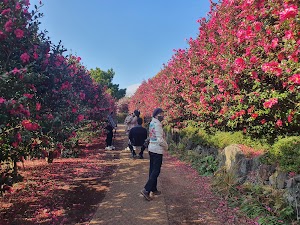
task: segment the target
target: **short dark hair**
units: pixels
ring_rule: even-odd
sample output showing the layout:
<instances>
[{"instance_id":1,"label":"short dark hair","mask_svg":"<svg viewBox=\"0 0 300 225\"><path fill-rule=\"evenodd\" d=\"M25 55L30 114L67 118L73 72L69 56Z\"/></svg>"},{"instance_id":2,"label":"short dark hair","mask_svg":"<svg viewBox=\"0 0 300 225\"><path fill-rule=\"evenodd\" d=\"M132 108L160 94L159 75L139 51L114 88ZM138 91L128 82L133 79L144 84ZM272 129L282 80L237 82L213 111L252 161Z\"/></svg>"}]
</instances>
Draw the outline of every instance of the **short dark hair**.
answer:
<instances>
[{"instance_id":1,"label":"short dark hair","mask_svg":"<svg viewBox=\"0 0 300 225\"><path fill-rule=\"evenodd\" d=\"M134 115L138 117L140 116L140 112L138 110L134 110Z\"/></svg>"},{"instance_id":2,"label":"short dark hair","mask_svg":"<svg viewBox=\"0 0 300 225\"><path fill-rule=\"evenodd\" d=\"M137 121L138 125L142 125L143 121L143 119L139 117L138 119L137 117Z\"/></svg>"}]
</instances>

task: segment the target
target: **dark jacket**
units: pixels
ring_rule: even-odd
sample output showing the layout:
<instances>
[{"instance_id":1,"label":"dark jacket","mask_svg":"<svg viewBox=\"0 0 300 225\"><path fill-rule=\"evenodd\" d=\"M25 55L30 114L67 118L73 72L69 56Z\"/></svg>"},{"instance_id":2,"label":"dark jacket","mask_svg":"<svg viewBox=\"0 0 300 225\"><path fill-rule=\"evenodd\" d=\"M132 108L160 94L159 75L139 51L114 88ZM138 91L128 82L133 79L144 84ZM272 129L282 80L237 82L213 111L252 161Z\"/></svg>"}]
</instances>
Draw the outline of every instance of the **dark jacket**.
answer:
<instances>
[{"instance_id":1,"label":"dark jacket","mask_svg":"<svg viewBox=\"0 0 300 225\"><path fill-rule=\"evenodd\" d=\"M141 125L137 125L131 129L129 133L129 137L130 141L133 146L143 146L144 143L147 138L147 129L142 127Z\"/></svg>"}]
</instances>

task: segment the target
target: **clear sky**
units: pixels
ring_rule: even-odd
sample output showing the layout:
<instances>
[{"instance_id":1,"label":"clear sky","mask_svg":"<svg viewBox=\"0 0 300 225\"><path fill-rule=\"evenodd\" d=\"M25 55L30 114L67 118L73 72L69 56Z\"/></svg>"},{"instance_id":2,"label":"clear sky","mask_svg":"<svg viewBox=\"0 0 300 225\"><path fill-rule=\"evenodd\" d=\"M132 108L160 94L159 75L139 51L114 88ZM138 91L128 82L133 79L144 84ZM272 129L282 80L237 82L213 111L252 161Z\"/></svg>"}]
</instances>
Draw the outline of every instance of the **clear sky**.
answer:
<instances>
[{"instance_id":1,"label":"clear sky","mask_svg":"<svg viewBox=\"0 0 300 225\"><path fill-rule=\"evenodd\" d=\"M206 17L210 5L209 0L84 0L42 0L43 5L40 10L45 16L40 20L41 24L40 29L47 30L51 41L56 44L61 40L64 47L68 49L68 53L75 54L82 58L83 65L90 69L98 67L102 70L107 70L111 68L115 71L115 75L113 83L120 85L120 88L126 88L131 89L138 86L141 82L155 76L162 68L164 63L167 63L174 53L173 49L188 48L187 39L197 37L199 25L196 21L202 17ZM39 0L31 0L31 8L34 4L39 5Z\"/></svg>"}]
</instances>

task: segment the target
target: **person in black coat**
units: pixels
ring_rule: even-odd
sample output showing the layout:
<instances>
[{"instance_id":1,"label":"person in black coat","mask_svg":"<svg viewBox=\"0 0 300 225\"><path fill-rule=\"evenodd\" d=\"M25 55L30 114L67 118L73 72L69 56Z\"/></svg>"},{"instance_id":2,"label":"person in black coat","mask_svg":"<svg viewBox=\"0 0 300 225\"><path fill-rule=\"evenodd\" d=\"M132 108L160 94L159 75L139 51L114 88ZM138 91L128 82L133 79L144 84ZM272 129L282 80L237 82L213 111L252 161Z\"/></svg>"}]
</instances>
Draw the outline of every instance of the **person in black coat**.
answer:
<instances>
[{"instance_id":1,"label":"person in black coat","mask_svg":"<svg viewBox=\"0 0 300 225\"><path fill-rule=\"evenodd\" d=\"M146 148L145 143L147 139L147 129L143 127L142 126L143 121L142 118L138 118L137 121L138 125L130 129L129 136L130 143L128 144L128 148L129 146L133 158L137 157L136 156L135 150L137 147L140 148L139 158L142 159L143 159L143 153L145 149Z\"/></svg>"}]
</instances>

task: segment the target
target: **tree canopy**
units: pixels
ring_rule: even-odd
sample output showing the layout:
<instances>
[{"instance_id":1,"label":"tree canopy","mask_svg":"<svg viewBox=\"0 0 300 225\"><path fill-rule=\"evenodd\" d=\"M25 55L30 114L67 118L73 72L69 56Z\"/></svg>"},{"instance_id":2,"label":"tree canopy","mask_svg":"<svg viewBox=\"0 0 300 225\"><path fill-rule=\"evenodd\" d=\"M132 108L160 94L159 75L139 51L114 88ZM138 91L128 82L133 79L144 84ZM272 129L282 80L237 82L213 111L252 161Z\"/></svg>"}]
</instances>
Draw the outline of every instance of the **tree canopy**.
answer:
<instances>
[{"instance_id":1,"label":"tree canopy","mask_svg":"<svg viewBox=\"0 0 300 225\"><path fill-rule=\"evenodd\" d=\"M113 80L115 73L113 70L114 69L109 69L106 71L101 70L100 68L96 67L95 69L91 69L90 72L91 77L99 84L100 84L107 87L107 90L114 98L119 99L123 98L125 96L126 92L126 88L124 89L119 89L119 84L113 84L112 80Z\"/></svg>"}]
</instances>

